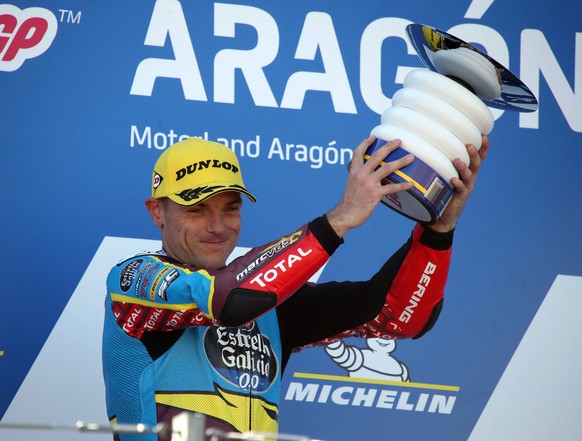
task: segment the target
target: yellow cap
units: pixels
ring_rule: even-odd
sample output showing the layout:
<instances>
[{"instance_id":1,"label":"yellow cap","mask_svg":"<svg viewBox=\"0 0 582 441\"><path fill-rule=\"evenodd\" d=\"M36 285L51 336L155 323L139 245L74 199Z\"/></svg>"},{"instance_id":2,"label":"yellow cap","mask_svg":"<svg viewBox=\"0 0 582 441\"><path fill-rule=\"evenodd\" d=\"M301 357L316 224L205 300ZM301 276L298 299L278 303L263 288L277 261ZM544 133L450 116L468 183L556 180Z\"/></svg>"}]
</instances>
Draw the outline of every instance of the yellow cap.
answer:
<instances>
[{"instance_id":1,"label":"yellow cap","mask_svg":"<svg viewBox=\"0 0 582 441\"><path fill-rule=\"evenodd\" d=\"M167 197L181 205L195 205L218 193L229 191L235 191L245 194L252 202L256 202L256 198L245 188L238 160L234 152L226 146L222 144L192 137L171 146L162 153L155 164L152 179L152 197L157 198Z\"/></svg>"}]
</instances>

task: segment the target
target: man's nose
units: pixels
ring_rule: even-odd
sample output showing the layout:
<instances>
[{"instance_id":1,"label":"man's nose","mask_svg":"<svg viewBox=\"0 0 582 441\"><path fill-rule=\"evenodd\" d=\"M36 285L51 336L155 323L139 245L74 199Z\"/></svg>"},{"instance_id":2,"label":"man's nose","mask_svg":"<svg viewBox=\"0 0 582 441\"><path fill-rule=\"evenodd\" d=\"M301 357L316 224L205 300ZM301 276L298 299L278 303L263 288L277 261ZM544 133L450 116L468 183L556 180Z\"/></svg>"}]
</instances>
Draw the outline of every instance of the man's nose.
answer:
<instances>
[{"instance_id":1,"label":"man's nose","mask_svg":"<svg viewBox=\"0 0 582 441\"><path fill-rule=\"evenodd\" d=\"M214 233L222 232L225 228L225 222L224 217L222 213L212 213L209 220L208 225L208 230Z\"/></svg>"}]
</instances>

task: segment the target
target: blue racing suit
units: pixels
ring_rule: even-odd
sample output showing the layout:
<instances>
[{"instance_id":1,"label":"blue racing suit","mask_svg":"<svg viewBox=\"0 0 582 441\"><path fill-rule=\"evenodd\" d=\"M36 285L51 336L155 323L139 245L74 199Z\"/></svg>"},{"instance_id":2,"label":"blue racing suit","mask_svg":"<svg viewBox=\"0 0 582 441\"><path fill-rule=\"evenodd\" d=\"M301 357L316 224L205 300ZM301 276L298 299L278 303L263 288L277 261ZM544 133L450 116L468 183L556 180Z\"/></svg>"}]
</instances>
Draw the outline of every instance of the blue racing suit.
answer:
<instances>
[{"instance_id":1,"label":"blue racing suit","mask_svg":"<svg viewBox=\"0 0 582 441\"><path fill-rule=\"evenodd\" d=\"M170 422L174 415L187 411L206 414L207 426L227 431L244 431L276 432L278 425L278 404L282 372L292 352L306 346L326 344L330 341L350 336L403 338L421 336L432 326L441 308L450 259L452 234L438 234L417 224L411 237L370 280L363 282L333 282L312 284L307 281L324 264L342 242L323 215L288 236L252 250L220 269L206 270L185 265L160 252L137 255L116 265L108 275L103 340L103 365L108 416L113 423L153 425ZM134 438L148 441L158 439L157 435L141 436ZM121 435L124 440L134 439L132 435ZM159 439L170 439L171 433L167 433Z\"/></svg>"}]
</instances>

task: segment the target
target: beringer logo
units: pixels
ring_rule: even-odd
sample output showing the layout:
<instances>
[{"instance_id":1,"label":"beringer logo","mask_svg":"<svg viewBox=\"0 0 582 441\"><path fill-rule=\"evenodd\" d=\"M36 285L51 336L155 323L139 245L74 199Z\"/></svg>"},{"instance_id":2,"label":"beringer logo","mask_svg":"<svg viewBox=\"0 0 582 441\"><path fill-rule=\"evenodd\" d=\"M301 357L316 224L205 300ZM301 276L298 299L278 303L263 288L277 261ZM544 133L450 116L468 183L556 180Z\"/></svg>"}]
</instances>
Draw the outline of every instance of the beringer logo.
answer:
<instances>
[{"instance_id":1,"label":"beringer logo","mask_svg":"<svg viewBox=\"0 0 582 441\"><path fill-rule=\"evenodd\" d=\"M0 71L12 72L20 68L25 60L39 56L49 48L56 36L58 24L56 18L52 12L43 8L33 7L22 10L15 6L5 4L0 6Z\"/></svg>"}]
</instances>

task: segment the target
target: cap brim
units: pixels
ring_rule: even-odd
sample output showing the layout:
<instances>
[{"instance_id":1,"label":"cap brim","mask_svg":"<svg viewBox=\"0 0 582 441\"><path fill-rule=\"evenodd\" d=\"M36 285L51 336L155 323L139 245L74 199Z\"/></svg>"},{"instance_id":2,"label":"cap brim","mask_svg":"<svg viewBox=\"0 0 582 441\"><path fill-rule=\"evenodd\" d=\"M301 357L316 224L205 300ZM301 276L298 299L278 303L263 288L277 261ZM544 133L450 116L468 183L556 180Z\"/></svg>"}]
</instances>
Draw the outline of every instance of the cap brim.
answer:
<instances>
[{"instance_id":1,"label":"cap brim","mask_svg":"<svg viewBox=\"0 0 582 441\"><path fill-rule=\"evenodd\" d=\"M251 202L256 202L255 196L243 187L237 185L217 183L213 185L207 185L191 189L184 190L178 193L167 195L167 197L177 204L185 206L191 206L196 205L219 193L230 192L237 192L246 195Z\"/></svg>"}]
</instances>

